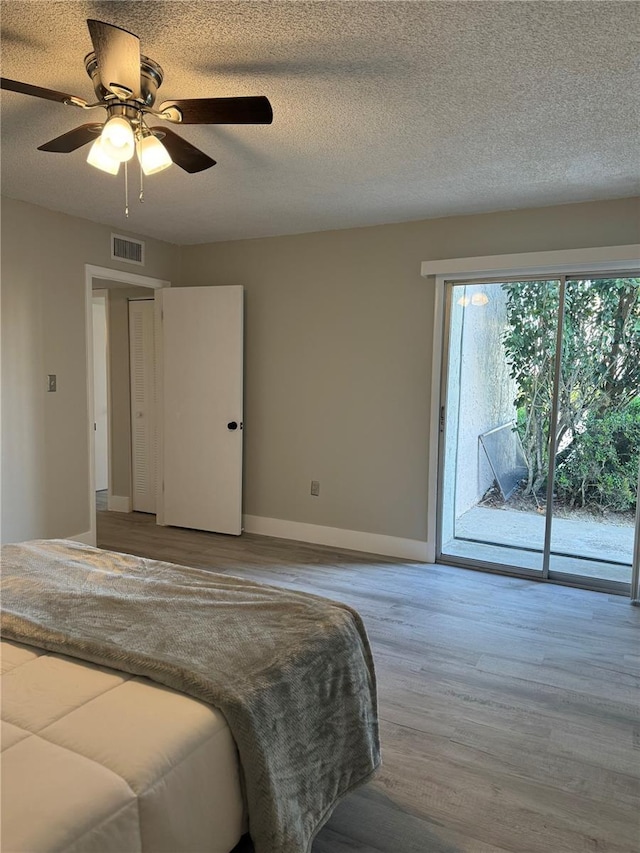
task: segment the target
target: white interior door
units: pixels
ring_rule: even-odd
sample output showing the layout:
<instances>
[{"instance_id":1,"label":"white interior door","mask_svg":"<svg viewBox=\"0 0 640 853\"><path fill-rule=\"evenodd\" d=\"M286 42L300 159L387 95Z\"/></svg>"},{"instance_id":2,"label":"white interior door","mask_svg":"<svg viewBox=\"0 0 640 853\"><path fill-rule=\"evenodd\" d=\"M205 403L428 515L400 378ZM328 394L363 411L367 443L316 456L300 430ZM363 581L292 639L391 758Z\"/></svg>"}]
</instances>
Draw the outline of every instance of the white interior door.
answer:
<instances>
[{"instance_id":1,"label":"white interior door","mask_svg":"<svg viewBox=\"0 0 640 853\"><path fill-rule=\"evenodd\" d=\"M155 295L161 306L161 352L162 366L161 399L163 494L163 511L159 521L164 524L239 535L242 529L243 310L243 288L239 286L187 287L164 289Z\"/></svg>"},{"instance_id":2,"label":"white interior door","mask_svg":"<svg viewBox=\"0 0 640 853\"><path fill-rule=\"evenodd\" d=\"M93 296L93 359L94 381L95 479L95 491L102 491L108 489L108 434L107 353L106 300L104 296Z\"/></svg>"},{"instance_id":3,"label":"white interior door","mask_svg":"<svg viewBox=\"0 0 640 853\"><path fill-rule=\"evenodd\" d=\"M130 382L131 394L132 510L151 513L156 513L157 442L156 413L155 321L154 301L150 300L129 301Z\"/></svg>"}]
</instances>

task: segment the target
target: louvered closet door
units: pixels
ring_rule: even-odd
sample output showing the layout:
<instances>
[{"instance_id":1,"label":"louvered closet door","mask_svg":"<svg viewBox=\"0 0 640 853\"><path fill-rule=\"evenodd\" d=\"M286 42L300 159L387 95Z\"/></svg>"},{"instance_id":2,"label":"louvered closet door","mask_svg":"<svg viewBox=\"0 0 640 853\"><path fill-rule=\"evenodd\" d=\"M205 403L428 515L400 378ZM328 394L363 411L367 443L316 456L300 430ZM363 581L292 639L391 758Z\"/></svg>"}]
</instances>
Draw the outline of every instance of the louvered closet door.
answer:
<instances>
[{"instance_id":1,"label":"louvered closet door","mask_svg":"<svg viewBox=\"0 0 640 853\"><path fill-rule=\"evenodd\" d=\"M154 304L153 300L129 301L130 372L131 400L132 488L132 510L151 513L156 513L157 434L156 423Z\"/></svg>"}]
</instances>

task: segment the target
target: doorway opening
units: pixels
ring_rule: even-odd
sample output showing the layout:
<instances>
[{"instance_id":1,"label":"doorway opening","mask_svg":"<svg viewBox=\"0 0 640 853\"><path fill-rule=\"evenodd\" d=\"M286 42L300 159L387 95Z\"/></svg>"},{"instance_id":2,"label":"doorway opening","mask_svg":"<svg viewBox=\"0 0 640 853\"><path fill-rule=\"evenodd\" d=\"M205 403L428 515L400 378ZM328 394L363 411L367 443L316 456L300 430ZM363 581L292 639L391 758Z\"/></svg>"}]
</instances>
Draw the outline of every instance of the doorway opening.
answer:
<instances>
[{"instance_id":1,"label":"doorway opening","mask_svg":"<svg viewBox=\"0 0 640 853\"><path fill-rule=\"evenodd\" d=\"M96 280L93 287L94 452L96 509L122 512L139 511L155 514L157 445L155 426L155 382L154 301L148 289L105 280Z\"/></svg>"},{"instance_id":2,"label":"doorway opening","mask_svg":"<svg viewBox=\"0 0 640 853\"><path fill-rule=\"evenodd\" d=\"M132 508L132 431L128 308L131 301L139 299L150 300L155 290L170 286L170 282L113 269L85 265L87 359L88 429L90 453L89 478L89 507L90 531L81 538L88 544L96 545L97 524L96 513L98 506L114 511L129 512ZM103 349L94 339L94 293L105 300L105 343ZM97 487L104 484L104 464L100 458L103 453L102 446L96 438L98 430L96 416L102 406L105 410L106 431L107 483L106 490ZM96 400L96 369L96 348L105 353L106 373L106 400L98 394L98 400L102 399L102 404Z\"/></svg>"}]
</instances>

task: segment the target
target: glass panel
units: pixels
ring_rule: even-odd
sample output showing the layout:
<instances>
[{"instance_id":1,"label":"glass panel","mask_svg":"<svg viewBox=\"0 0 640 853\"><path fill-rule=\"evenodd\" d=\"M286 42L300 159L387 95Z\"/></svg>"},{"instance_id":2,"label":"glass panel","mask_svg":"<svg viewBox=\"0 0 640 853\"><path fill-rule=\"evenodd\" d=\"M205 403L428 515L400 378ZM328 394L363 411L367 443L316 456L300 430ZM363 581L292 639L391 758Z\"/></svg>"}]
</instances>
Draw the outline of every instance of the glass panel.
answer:
<instances>
[{"instance_id":1,"label":"glass panel","mask_svg":"<svg viewBox=\"0 0 640 853\"><path fill-rule=\"evenodd\" d=\"M575 278L566 282L562 361L559 394L556 463L549 571L630 583L633 554L640 445L640 278Z\"/></svg>"},{"instance_id":2,"label":"glass panel","mask_svg":"<svg viewBox=\"0 0 640 853\"><path fill-rule=\"evenodd\" d=\"M542 570L545 529L545 494L559 296L558 280L455 285L451 287L441 518L441 555L537 571Z\"/></svg>"}]
</instances>

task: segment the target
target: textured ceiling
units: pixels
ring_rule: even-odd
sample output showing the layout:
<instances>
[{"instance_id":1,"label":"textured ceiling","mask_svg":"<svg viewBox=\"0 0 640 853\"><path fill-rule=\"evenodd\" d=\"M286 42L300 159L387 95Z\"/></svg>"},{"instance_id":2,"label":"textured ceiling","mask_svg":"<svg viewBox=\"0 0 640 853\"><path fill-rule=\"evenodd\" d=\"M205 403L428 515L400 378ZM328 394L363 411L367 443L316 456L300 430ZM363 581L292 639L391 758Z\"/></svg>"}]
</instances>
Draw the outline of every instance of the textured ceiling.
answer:
<instances>
[{"instance_id":1,"label":"textured ceiling","mask_svg":"<svg viewBox=\"0 0 640 853\"><path fill-rule=\"evenodd\" d=\"M177 132L219 161L211 170L192 176L175 167L145 180L145 204L132 203L129 221L123 216L123 178L103 174L85 164L86 147L66 156L36 151L38 145L103 112L85 113L58 104L6 91L2 93L2 190L6 195L180 244L366 225L457 214L635 195L639 190L639 121L637 57L640 38L639 3L569 2L283 2L20 2L2 0L2 75L92 99L93 92L82 61L91 48L85 18L93 17L127 28L141 37L142 52L161 63L166 75L158 99L267 94L275 112L272 126L183 126Z\"/></svg>"}]
</instances>

